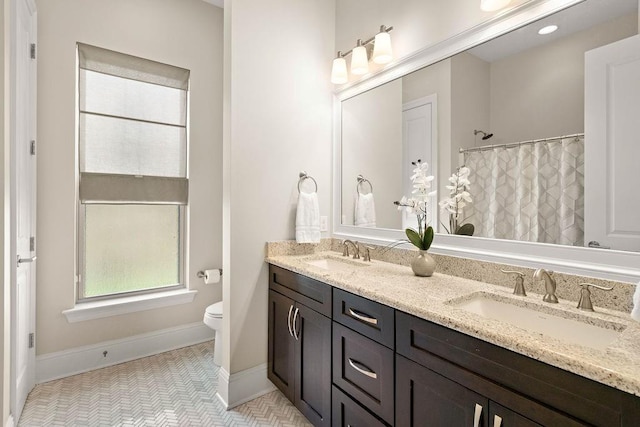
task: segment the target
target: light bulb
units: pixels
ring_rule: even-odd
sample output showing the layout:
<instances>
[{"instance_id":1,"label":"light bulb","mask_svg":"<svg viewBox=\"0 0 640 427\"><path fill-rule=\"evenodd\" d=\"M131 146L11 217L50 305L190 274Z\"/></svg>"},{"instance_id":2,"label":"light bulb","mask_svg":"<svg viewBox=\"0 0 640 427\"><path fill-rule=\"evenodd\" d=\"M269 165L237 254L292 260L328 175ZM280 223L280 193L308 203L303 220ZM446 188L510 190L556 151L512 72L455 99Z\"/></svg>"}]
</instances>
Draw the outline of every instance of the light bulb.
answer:
<instances>
[{"instance_id":1,"label":"light bulb","mask_svg":"<svg viewBox=\"0 0 640 427\"><path fill-rule=\"evenodd\" d=\"M545 35L550 34L554 32L558 29L558 26L556 25L548 25L550 26L546 26L540 29L538 32L539 35Z\"/></svg>"},{"instance_id":2,"label":"light bulb","mask_svg":"<svg viewBox=\"0 0 640 427\"><path fill-rule=\"evenodd\" d=\"M482 11L495 11L500 9L508 5L511 1L512 0L481 0L481 6L480 6Z\"/></svg>"},{"instance_id":3,"label":"light bulb","mask_svg":"<svg viewBox=\"0 0 640 427\"><path fill-rule=\"evenodd\" d=\"M368 60L367 56L366 47L362 45L362 41L358 40L357 46L352 51L351 69L351 73L357 75L361 75L365 74L369 72Z\"/></svg>"},{"instance_id":4,"label":"light bulb","mask_svg":"<svg viewBox=\"0 0 640 427\"><path fill-rule=\"evenodd\" d=\"M341 52L338 52L338 55L333 61L331 79L332 84L342 84L347 83L348 79L347 68L345 59L342 56Z\"/></svg>"},{"instance_id":5,"label":"light bulb","mask_svg":"<svg viewBox=\"0 0 640 427\"><path fill-rule=\"evenodd\" d=\"M382 31L375 36L373 56L373 62L380 64L386 64L392 61L393 57L392 54L391 42L389 33L385 31Z\"/></svg>"}]
</instances>

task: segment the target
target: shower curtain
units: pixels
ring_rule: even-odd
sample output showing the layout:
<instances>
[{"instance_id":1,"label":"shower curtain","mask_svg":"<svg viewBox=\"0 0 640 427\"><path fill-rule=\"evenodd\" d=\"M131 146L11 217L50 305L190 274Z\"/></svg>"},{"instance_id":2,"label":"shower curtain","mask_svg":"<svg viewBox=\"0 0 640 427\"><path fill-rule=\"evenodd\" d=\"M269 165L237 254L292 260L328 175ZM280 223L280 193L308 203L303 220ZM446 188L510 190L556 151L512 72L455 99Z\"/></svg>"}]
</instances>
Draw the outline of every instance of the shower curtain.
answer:
<instances>
[{"instance_id":1,"label":"shower curtain","mask_svg":"<svg viewBox=\"0 0 640 427\"><path fill-rule=\"evenodd\" d=\"M471 185L470 192L473 202L464 214L475 227L474 236L579 246L584 246L584 137L571 137L509 147L499 147L488 150L464 152L465 165L471 170L469 178Z\"/></svg>"}]
</instances>

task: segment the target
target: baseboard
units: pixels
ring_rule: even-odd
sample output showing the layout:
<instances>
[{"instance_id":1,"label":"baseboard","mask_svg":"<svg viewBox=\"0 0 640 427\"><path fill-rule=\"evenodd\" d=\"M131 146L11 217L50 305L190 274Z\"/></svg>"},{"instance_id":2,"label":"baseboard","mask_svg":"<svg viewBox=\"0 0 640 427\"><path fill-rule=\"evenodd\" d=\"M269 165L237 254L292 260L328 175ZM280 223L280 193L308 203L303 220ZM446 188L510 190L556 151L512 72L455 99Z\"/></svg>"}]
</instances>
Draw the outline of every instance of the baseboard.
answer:
<instances>
[{"instance_id":1,"label":"baseboard","mask_svg":"<svg viewBox=\"0 0 640 427\"><path fill-rule=\"evenodd\" d=\"M14 419L12 414L10 414L5 425L5 427L14 427L15 425Z\"/></svg>"},{"instance_id":2,"label":"baseboard","mask_svg":"<svg viewBox=\"0 0 640 427\"><path fill-rule=\"evenodd\" d=\"M267 379L267 363L243 371L229 375L227 371L221 367L218 374L218 389L216 396L227 410L235 407L275 390L275 386Z\"/></svg>"},{"instance_id":3,"label":"baseboard","mask_svg":"<svg viewBox=\"0 0 640 427\"><path fill-rule=\"evenodd\" d=\"M92 345L74 348L58 352L45 354L36 357L36 383L41 383L113 365L211 340L215 337L215 332L199 321L198 322L121 339L108 341Z\"/></svg>"}]
</instances>

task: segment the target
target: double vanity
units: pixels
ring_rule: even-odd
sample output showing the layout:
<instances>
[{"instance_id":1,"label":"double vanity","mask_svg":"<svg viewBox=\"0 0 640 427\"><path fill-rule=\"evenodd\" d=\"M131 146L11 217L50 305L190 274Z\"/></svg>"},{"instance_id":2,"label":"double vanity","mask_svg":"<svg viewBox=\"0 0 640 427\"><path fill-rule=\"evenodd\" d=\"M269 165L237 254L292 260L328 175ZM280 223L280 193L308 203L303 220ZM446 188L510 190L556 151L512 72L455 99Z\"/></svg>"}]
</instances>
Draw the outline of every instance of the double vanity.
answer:
<instances>
[{"instance_id":1,"label":"double vanity","mask_svg":"<svg viewBox=\"0 0 640 427\"><path fill-rule=\"evenodd\" d=\"M595 306L595 313L576 309L576 302L561 298L558 304L543 303L543 295L527 290L528 297L512 295L514 289L438 273L429 278L415 277L408 266L375 260L369 262L343 257L339 252L320 250L303 255L268 254L269 272L269 330L268 377L314 425L319 426L520 426L640 426L640 324L632 321L628 313Z\"/></svg>"}]
</instances>

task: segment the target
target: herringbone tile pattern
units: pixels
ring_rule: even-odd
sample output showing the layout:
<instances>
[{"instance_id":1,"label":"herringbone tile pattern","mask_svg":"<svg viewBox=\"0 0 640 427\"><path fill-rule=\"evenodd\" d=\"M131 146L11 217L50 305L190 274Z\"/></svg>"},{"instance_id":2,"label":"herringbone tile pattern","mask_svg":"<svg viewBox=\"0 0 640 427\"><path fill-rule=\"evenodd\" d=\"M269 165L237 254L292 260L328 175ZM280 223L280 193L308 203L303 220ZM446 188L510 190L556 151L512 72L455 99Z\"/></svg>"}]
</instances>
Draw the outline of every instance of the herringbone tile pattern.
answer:
<instances>
[{"instance_id":1,"label":"herringbone tile pattern","mask_svg":"<svg viewBox=\"0 0 640 427\"><path fill-rule=\"evenodd\" d=\"M306 420L279 391L273 392L226 412L216 397L218 367L213 364L213 344L209 342L193 346L38 385L29 395L18 426L151 426L155 427L192 426L310 426Z\"/></svg>"}]
</instances>

